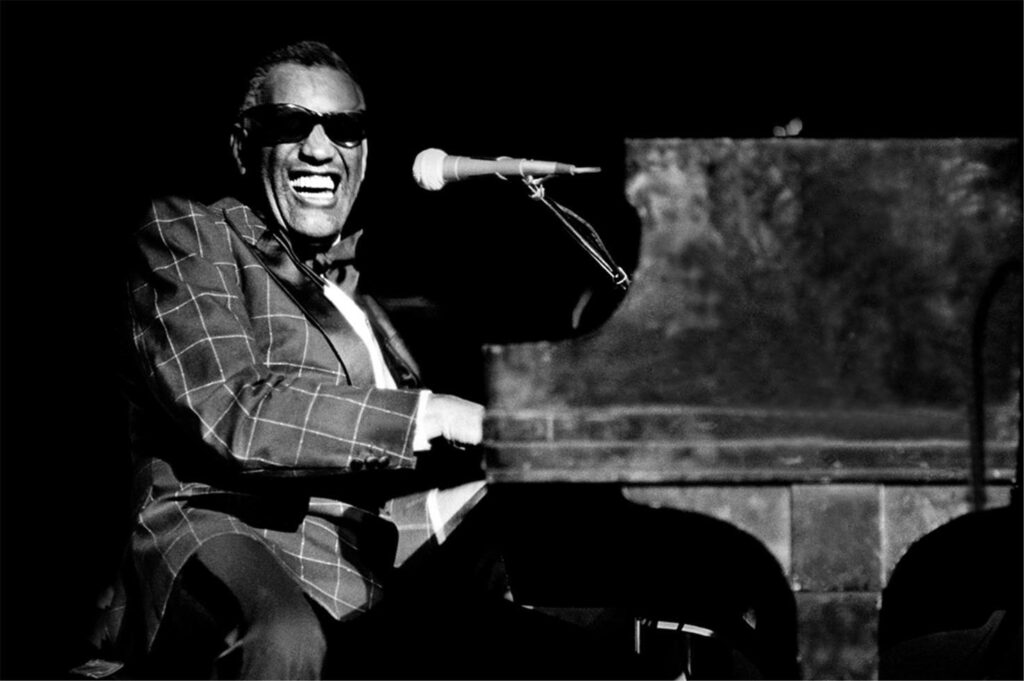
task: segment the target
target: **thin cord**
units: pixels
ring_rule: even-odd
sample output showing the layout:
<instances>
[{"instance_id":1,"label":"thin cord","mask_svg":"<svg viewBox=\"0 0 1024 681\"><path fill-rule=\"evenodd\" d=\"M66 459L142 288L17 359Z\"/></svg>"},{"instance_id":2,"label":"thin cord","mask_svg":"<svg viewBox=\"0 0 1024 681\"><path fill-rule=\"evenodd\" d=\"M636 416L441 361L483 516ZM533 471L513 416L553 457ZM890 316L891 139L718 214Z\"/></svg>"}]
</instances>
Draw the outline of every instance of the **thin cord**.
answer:
<instances>
[{"instance_id":1,"label":"thin cord","mask_svg":"<svg viewBox=\"0 0 1024 681\"><path fill-rule=\"evenodd\" d=\"M544 189L540 181L528 176L523 180L531 192L531 198L539 201L553 212L570 233L591 257L606 273L617 287L627 289L630 284L629 276L621 267L616 264L594 228L588 222L572 211L558 203L546 199ZM571 216L588 232L587 236L576 228L566 219L566 215Z\"/></svg>"}]
</instances>

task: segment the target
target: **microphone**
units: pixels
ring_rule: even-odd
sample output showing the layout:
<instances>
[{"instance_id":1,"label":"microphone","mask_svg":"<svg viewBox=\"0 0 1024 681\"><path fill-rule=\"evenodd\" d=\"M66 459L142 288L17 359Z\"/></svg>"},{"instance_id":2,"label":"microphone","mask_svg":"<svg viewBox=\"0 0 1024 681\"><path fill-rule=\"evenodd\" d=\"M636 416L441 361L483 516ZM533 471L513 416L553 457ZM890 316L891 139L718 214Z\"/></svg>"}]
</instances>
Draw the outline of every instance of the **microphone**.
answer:
<instances>
[{"instance_id":1,"label":"microphone","mask_svg":"<svg viewBox=\"0 0 1024 681\"><path fill-rule=\"evenodd\" d=\"M596 173L602 170L598 167L581 167L560 163L503 157L491 160L448 155L440 149L432 148L420 152L415 159L413 167L413 176L420 187L433 191L441 189L447 182L460 180L474 176L495 174L501 176L544 176L560 174L573 174Z\"/></svg>"}]
</instances>

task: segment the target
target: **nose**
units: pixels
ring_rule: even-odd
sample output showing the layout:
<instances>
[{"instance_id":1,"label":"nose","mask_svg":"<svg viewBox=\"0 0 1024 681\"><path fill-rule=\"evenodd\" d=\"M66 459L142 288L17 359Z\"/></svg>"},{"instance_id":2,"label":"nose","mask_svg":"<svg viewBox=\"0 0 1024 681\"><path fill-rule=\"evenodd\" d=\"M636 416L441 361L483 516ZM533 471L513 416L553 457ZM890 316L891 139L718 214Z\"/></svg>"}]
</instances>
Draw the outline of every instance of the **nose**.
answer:
<instances>
[{"instance_id":1,"label":"nose","mask_svg":"<svg viewBox=\"0 0 1024 681\"><path fill-rule=\"evenodd\" d=\"M313 129L305 139L302 144L300 151L306 158L320 162L330 160L338 151L324 130L321 124L316 124Z\"/></svg>"}]
</instances>

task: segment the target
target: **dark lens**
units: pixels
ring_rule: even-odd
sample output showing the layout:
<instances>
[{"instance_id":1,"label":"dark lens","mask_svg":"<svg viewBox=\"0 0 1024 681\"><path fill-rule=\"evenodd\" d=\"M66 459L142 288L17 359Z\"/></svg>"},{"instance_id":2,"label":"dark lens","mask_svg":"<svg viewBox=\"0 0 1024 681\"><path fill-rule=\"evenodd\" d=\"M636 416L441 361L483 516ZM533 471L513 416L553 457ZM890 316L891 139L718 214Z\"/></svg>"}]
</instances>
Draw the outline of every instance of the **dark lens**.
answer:
<instances>
[{"instance_id":1,"label":"dark lens","mask_svg":"<svg viewBox=\"0 0 1024 681\"><path fill-rule=\"evenodd\" d=\"M246 126L253 140L262 146L303 141L309 135L317 123L322 123L325 132L334 144L348 148L353 148L359 145L366 137L364 112L339 113L324 115L313 112L296 105L284 104L273 104L254 107L245 112Z\"/></svg>"},{"instance_id":2,"label":"dark lens","mask_svg":"<svg viewBox=\"0 0 1024 681\"><path fill-rule=\"evenodd\" d=\"M274 123L277 143L302 141L309 135L317 121L317 117L312 113L299 109L280 109Z\"/></svg>"},{"instance_id":3,"label":"dark lens","mask_svg":"<svg viewBox=\"0 0 1024 681\"><path fill-rule=\"evenodd\" d=\"M305 139L312 129L317 121L317 117L313 114L304 110L283 105L270 105L253 108L246 114L250 122L249 128L254 138L259 144L266 145L295 142Z\"/></svg>"},{"instance_id":4,"label":"dark lens","mask_svg":"<svg viewBox=\"0 0 1024 681\"><path fill-rule=\"evenodd\" d=\"M356 113L338 113L324 116L322 120L326 134L334 143L347 148L352 148L359 145L366 138L365 117L360 111Z\"/></svg>"}]
</instances>

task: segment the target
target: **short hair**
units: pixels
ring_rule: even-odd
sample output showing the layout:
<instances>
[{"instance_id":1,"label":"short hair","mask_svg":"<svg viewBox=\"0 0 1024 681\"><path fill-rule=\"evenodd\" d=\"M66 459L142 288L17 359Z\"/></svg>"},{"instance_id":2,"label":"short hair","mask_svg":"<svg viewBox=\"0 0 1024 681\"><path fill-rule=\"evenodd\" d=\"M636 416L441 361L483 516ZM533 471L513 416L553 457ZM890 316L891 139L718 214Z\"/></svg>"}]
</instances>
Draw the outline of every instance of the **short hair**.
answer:
<instances>
[{"instance_id":1,"label":"short hair","mask_svg":"<svg viewBox=\"0 0 1024 681\"><path fill-rule=\"evenodd\" d=\"M254 68L249 78L247 90L237 114L239 115L247 109L257 104L266 79L270 71L275 67L282 64L295 64L308 67L322 66L335 69L345 74L356 83L356 78L347 63L326 44L315 41L300 41L276 49L263 57Z\"/></svg>"}]
</instances>

